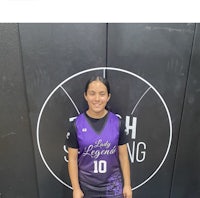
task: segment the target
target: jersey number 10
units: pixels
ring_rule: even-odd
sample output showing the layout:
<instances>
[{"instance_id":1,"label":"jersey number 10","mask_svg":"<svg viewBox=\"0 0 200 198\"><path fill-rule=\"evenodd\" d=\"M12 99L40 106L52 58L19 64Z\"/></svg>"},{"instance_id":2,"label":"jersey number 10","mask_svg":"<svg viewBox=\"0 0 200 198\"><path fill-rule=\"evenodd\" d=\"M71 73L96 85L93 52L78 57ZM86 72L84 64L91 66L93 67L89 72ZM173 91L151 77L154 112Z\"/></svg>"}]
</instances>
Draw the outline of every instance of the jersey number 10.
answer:
<instances>
[{"instance_id":1,"label":"jersey number 10","mask_svg":"<svg viewBox=\"0 0 200 198\"><path fill-rule=\"evenodd\" d=\"M106 173L107 171L107 162L104 160L96 161L95 159L94 164L94 173Z\"/></svg>"}]
</instances>

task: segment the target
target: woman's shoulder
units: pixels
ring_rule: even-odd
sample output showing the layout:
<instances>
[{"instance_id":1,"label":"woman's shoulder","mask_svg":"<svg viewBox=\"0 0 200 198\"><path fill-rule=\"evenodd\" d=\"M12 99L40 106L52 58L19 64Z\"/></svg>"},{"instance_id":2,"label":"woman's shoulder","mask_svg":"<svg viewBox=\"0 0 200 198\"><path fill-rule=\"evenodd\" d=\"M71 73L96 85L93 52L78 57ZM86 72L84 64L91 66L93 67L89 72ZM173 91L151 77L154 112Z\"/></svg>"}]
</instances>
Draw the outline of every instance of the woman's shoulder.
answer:
<instances>
[{"instance_id":1,"label":"woman's shoulder","mask_svg":"<svg viewBox=\"0 0 200 198\"><path fill-rule=\"evenodd\" d=\"M83 113L81 113L76 116L71 117L69 118L69 122L75 122L78 118L82 117L85 113L84 111Z\"/></svg>"},{"instance_id":2,"label":"woman's shoulder","mask_svg":"<svg viewBox=\"0 0 200 198\"><path fill-rule=\"evenodd\" d=\"M122 118L122 116L120 114L109 111L109 114L113 115L112 116L117 118L121 120Z\"/></svg>"}]
</instances>

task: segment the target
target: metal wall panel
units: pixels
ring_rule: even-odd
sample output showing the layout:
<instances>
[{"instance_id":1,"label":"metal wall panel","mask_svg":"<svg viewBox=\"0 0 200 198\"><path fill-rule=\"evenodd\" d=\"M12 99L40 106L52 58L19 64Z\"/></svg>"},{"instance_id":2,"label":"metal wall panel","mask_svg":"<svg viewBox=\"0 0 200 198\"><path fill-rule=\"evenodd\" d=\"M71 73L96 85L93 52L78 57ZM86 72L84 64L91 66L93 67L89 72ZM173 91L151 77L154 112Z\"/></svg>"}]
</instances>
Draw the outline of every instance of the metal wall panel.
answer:
<instances>
[{"instance_id":1,"label":"metal wall panel","mask_svg":"<svg viewBox=\"0 0 200 198\"><path fill-rule=\"evenodd\" d=\"M131 167L132 173L132 187L135 188L134 197L143 198L169 198L177 143L181 118L182 107L187 77L194 31L194 24L108 24L108 66L120 68L132 72L135 76L123 72L115 71L108 71L107 75L113 89L111 101L112 101L112 109L124 116L137 119L136 129L137 133L133 133L136 137L130 137L129 147L132 159ZM167 111L161 99L156 92L157 91L165 102L171 115L173 134L169 153L166 152L169 147L169 130L170 126L167 115ZM139 160L133 161L134 148ZM143 151L136 151L139 143L143 147ZM142 161L142 154L147 156ZM132 114L134 105L136 108Z\"/></svg>"},{"instance_id":2,"label":"metal wall panel","mask_svg":"<svg viewBox=\"0 0 200 198\"><path fill-rule=\"evenodd\" d=\"M2 198L37 198L37 187L35 165L34 160L33 147L29 122L25 88L21 58L18 29L18 24L0 24L0 107L1 111L0 116L0 194Z\"/></svg>"},{"instance_id":3,"label":"metal wall panel","mask_svg":"<svg viewBox=\"0 0 200 198\"><path fill-rule=\"evenodd\" d=\"M179 197L184 198L200 198L200 174L199 170L200 164L200 149L199 145L200 135L199 131L200 115L200 66L199 68L200 62L200 24L197 24L196 29L195 35L194 44L189 73L189 77L188 77L186 94L184 103L183 114L181 123L180 134L178 145L176 161L173 182L173 186L172 191L171 198L175 198Z\"/></svg>"},{"instance_id":4,"label":"metal wall panel","mask_svg":"<svg viewBox=\"0 0 200 198\"><path fill-rule=\"evenodd\" d=\"M67 91L81 112L85 107L85 103L83 103L83 82L93 73L99 73L98 71L87 74L83 74L64 83L55 90L57 86L72 75L85 69L98 66L105 66L106 62L106 24L20 24L20 34L22 43L23 59L25 70L26 85L27 89L30 113L35 150L37 169L37 174L40 198L72 197L72 192L70 188L62 184L62 182L70 186L70 183L67 168L67 163L64 159L66 153L63 148L67 131L67 122L69 117L76 116L77 112L66 93ZM39 125L38 139L36 136L36 128L38 119L40 120ZM43 109L42 114L41 109L49 95L52 94ZM38 118L41 112L41 119ZM39 154L38 149L42 149ZM43 161L41 158L43 155Z\"/></svg>"}]
</instances>

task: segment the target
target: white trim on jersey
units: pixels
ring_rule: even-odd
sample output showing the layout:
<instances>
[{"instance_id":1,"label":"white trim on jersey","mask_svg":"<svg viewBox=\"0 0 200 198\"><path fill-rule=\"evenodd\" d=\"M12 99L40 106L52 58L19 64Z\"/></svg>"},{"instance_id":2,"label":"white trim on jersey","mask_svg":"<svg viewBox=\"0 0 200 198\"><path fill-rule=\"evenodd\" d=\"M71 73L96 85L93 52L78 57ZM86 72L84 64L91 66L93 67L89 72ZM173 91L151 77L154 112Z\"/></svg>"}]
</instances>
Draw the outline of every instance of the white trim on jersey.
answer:
<instances>
[{"instance_id":1,"label":"white trim on jersey","mask_svg":"<svg viewBox=\"0 0 200 198\"><path fill-rule=\"evenodd\" d=\"M77 117L78 116L69 118L69 122L73 122Z\"/></svg>"}]
</instances>

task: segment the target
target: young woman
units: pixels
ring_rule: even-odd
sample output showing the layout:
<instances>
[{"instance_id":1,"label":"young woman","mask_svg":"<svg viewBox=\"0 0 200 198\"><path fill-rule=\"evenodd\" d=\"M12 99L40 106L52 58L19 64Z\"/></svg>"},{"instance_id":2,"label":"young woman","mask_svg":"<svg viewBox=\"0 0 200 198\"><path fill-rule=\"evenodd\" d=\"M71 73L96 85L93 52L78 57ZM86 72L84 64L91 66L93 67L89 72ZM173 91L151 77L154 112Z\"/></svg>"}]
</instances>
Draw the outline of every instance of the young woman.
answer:
<instances>
[{"instance_id":1,"label":"young woman","mask_svg":"<svg viewBox=\"0 0 200 198\"><path fill-rule=\"evenodd\" d=\"M130 176L130 168L126 143L127 143L127 138L124 129L124 125L121 125L121 119L113 113L108 111L106 108L107 103L111 97L109 84L107 80L98 76L88 81L85 88L84 97L88 104L88 110L77 117L70 129L70 135L67 141L68 147L68 154L69 160L68 164L69 174L73 189L73 198L132 198L132 194Z\"/></svg>"}]
</instances>

